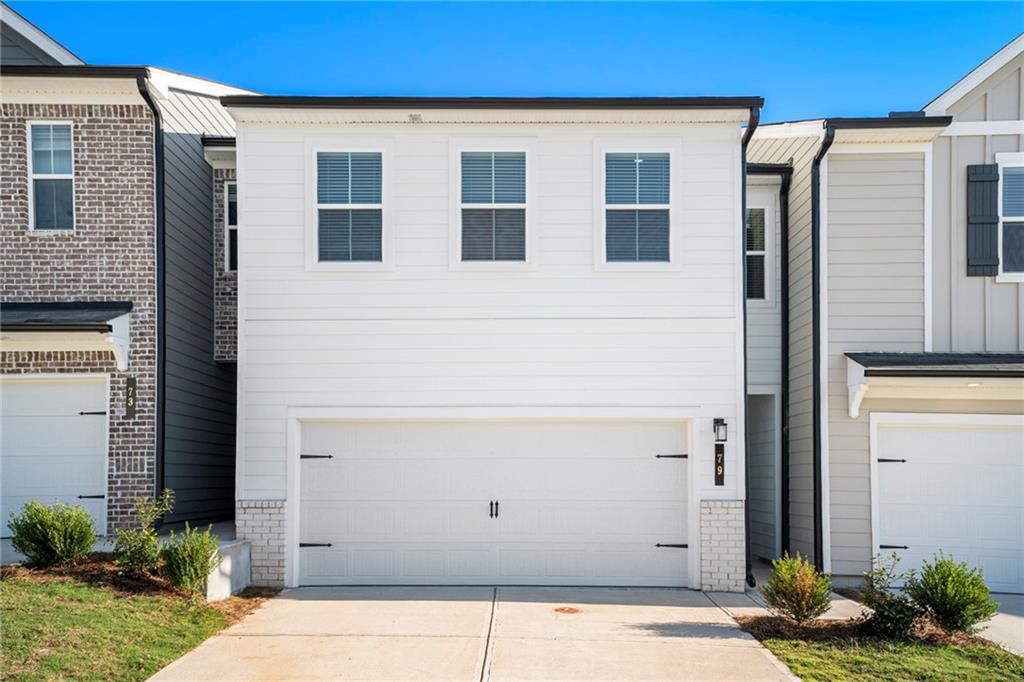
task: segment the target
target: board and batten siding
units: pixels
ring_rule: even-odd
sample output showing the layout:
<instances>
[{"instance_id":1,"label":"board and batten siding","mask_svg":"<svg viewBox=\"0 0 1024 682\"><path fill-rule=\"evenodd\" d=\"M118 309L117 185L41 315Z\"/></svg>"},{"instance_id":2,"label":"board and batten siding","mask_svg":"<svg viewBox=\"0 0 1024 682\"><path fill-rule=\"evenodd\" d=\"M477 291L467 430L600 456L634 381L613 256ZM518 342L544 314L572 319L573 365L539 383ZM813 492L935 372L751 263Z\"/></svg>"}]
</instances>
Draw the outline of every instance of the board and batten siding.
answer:
<instances>
[{"instance_id":1,"label":"board and batten siding","mask_svg":"<svg viewBox=\"0 0 1024 682\"><path fill-rule=\"evenodd\" d=\"M233 122L214 97L173 89L159 103L163 120L165 160L165 314L166 318L165 355L164 485L175 491L176 503L166 522L230 519L234 512L236 393L235 365L214 361L214 237L212 169L204 158L201 135L233 135Z\"/></svg>"},{"instance_id":2,"label":"board and batten siding","mask_svg":"<svg viewBox=\"0 0 1024 682\"><path fill-rule=\"evenodd\" d=\"M239 499L280 499L286 496L286 413L289 406L432 406L680 408L697 417L739 417L738 390L739 173L739 129L733 124L499 124L348 125L242 122L237 132L241 239L239 289L240 456ZM595 142L601 139L637 136L646 150L658 136L680 145L675 224L681 231L679 268L636 267L634 272L595 270ZM499 136L528 138L536 151L527 172L539 174L527 199L537 240L536 263L528 269L449 269L449 237L452 200L451 150L465 139ZM315 147L359 147L367 139L388 139L394 151L384 159L390 178L385 209L393 220L395 266L383 271L310 271L305 267L305 216L314 209L312 188L307 184ZM705 485L729 500L742 493L737 488L714 488L709 458ZM737 471L736 448L728 448L727 470Z\"/></svg>"},{"instance_id":3,"label":"board and batten siding","mask_svg":"<svg viewBox=\"0 0 1024 682\"><path fill-rule=\"evenodd\" d=\"M831 571L838 576L858 576L870 568L872 556L869 443L869 413L878 408L868 400L857 420L848 416L847 367L845 352L858 350L919 352L924 350L924 153L891 153L869 154L831 153L827 161L828 450Z\"/></svg>"},{"instance_id":4,"label":"board and batten siding","mask_svg":"<svg viewBox=\"0 0 1024 682\"><path fill-rule=\"evenodd\" d=\"M790 552L809 557L814 557L813 478L812 341L811 252L811 162L819 146L819 138L815 136L768 138L755 135L748 149L749 162L778 163L792 162L793 168L789 199L789 299L790 343L788 352L789 374L789 448L790 491L789 508Z\"/></svg>"},{"instance_id":5,"label":"board and batten siding","mask_svg":"<svg viewBox=\"0 0 1024 682\"><path fill-rule=\"evenodd\" d=\"M747 300L747 373L749 384L756 386L779 386L781 381L781 310L780 303L781 281L781 235L779 229L779 182L777 177L748 177L748 208L768 206L769 251L766 268L772 283L766 288L769 293L766 300Z\"/></svg>"},{"instance_id":6,"label":"board and batten siding","mask_svg":"<svg viewBox=\"0 0 1024 682\"><path fill-rule=\"evenodd\" d=\"M994 164L998 153L1024 151L1024 135L943 135L933 143L933 235L932 246L933 280L933 345L935 351L1007 351L1024 350L1024 283L996 282L994 277L966 277L966 168L971 164ZM1019 55L946 110L955 123L989 121L1024 121L1024 55Z\"/></svg>"}]
</instances>

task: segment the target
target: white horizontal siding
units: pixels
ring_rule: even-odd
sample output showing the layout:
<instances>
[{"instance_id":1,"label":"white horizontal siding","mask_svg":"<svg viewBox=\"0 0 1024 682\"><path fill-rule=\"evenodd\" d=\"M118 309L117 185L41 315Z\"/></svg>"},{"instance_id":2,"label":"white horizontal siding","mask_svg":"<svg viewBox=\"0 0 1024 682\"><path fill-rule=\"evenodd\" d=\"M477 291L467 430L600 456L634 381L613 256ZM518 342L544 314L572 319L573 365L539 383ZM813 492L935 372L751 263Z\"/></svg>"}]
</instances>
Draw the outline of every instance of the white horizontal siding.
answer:
<instances>
[{"instance_id":1,"label":"white horizontal siding","mask_svg":"<svg viewBox=\"0 0 1024 682\"><path fill-rule=\"evenodd\" d=\"M714 125L624 127L620 126L392 127L277 126L242 123L238 133L241 220L240 291L240 424L242 431L240 497L285 496L285 413L289 406L569 406L676 407L696 417L738 417L737 391L738 179L738 128ZM522 271L454 271L449 268L449 150L455 136L532 137L538 151L529 173L537 173L536 195L527 196L538 246L536 267ZM634 272L594 272L594 142L630 134L681 142L682 156L672 185L678 199L674 223L682 231L677 267L661 271L639 265ZM304 175L311 146L358 144L357 134L392 140L390 206L394 235L395 267L383 272L316 272L305 269L305 220L312 207Z\"/></svg>"}]
</instances>

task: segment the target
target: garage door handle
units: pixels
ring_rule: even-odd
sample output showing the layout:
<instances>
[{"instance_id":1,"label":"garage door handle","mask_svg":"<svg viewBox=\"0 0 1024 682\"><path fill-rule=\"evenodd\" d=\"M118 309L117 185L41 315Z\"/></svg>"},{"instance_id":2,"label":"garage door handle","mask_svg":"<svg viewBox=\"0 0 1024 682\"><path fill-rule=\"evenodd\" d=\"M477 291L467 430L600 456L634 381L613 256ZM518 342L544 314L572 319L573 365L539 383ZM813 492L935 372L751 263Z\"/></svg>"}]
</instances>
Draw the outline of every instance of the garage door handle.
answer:
<instances>
[{"instance_id":1,"label":"garage door handle","mask_svg":"<svg viewBox=\"0 0 1024 682\"><path fill-rule=\"evenodd\" d=\"M908 460L904 459L882 458L878 458L877 462L884 463L906 463Z\"/></svg>"},{"instance_id":2,"label":"garage door handle","mask_svg":"<svg viewBox=\"0 0 1024 682\"><path fill-rule=\"evenodd\" d=\"M495 516L495 502L493 501L489 501L489 518L494 518Z\"/></svg>"},{"instance_id":3,"label":"garage door handle","mask_svg":"<svg viewBox=\"0 0 1024 682\"><path fill-rule=\"evenodd\" d=\"M332 459L334 455L327 454L329 455L320 455L300 454L300 459Z\"/></svg>"},{"instance_id":4,"label":"garage door handle","mask_svg":"<svg viewBox=\"0 0 1024 682\"><path fill-rule=\"evenodd\" d=\"M910 548L905 545L892 545L880 544L879 547L881 549L898 549L907 550Z\"/></svg>"},{"instance_id":5,"label":"garage door handle","mask_svg":"<svg viewBox=\"0 0 1024 682\"><path fill-rule=\"evenodd\" d=\"M660 543L656 544L656 548L688 548L688 544L664 544Z\"/></svg>"},{"instance_id":6,"label":"garage door handle","mask_svg":"<svg viewBox=\"0 0 1024 682\"><path fill-rule=\"evenodd\" d=\"M658 454L654 456L657 458L668 458L685 459L689 458L687 454Z\"/></svg>"},{"instance_id":7,"label":"garage door handle","mask_svg":"<svg viewBox=\"0 0 1024 682\"><path fill-rule=\"evenodd\" d=\"M78 495L76 499L104 499L106 495L100 494L98 495Z\"/></svg>"},{"instance_id":8,"label":"garage door handle","mask_svg":"<svg viewBox=\"0 0 1024 682\"><path fill-rule=\"evenodd\" d=\"M334 546L330 543L304 543L300 542L299 545L300 548L313 547L331 547Z\"/></svg>"},{"instance_id":9,"label":"garage door handle","mask_svg":"<svg viewBox=\"0 0 1024 682\"><path fill-rule=\"evenodd\" d=\"M80 411L78 414L81 416L88 415L107 415L107 411Z\"/></svg>"},{"instance_id":10,"label":"garage door handle","mask_svg":"<svg viewBox=\"0 0 1024 682\"><path fill-rule=\"evenodd\" d=\"M499 502L495 500L494 505L494 517L498 519L499 513Z\"/></svg>"}]
</instances>

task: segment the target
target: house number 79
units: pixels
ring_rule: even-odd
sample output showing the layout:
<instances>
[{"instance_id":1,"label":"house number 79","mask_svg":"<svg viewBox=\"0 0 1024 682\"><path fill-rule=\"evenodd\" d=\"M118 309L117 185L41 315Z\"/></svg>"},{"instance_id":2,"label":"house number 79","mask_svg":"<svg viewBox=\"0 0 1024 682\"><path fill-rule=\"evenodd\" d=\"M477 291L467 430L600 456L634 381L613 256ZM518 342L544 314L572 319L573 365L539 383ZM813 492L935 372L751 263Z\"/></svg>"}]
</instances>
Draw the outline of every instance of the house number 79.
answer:
<instances>
[{"instance_id":1,"label":"house number 79","mask_svg":"<svg viewBox=\"0 0 1024 682\"><path fill-rule=\"evenodd\" d=\"M716 442L715 447L714 470L714 486L724 486L724 467L725 463L724 448L724 444Z\"/></svg>"}]
</instances>

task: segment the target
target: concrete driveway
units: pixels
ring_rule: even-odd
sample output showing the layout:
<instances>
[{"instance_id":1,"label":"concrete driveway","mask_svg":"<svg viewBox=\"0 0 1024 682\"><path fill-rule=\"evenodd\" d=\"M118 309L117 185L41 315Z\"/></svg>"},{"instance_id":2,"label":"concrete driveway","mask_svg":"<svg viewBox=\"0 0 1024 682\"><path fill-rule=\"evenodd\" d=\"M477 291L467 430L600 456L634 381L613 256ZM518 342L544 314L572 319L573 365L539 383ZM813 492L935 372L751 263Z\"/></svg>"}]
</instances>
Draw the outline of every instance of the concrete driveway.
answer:
<instances>
[{"instance_id":1,"label":"concrete driveway","mask_svg":"<svg viewBox=\"0 0 1024 682\"><path fill-rule=\"evenodd\" d=\"M999 593L990 595L999 605L999 611L995 617L985 625L981 635L986 638L1019 655L1024 655L1024 595Z\"/></svg>"},{"instance_id":2,"label":"concrete driveway","mask_svg":"<svg viewBox=\"0 0 1024 682\"><path fill-rule=\"evenodd\" d=\"M215 636L156 675L157 680L226 680L341 679L356 680L599 680L702 679L785 680L795 679L766 649L740 630L730 616L702 593L688 590L573 588L408 588L305 588L286 590L244 621Z\"/></svg>"}]
</instances>

